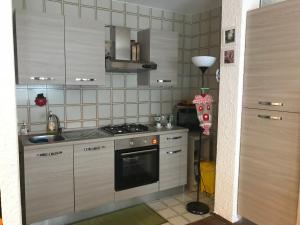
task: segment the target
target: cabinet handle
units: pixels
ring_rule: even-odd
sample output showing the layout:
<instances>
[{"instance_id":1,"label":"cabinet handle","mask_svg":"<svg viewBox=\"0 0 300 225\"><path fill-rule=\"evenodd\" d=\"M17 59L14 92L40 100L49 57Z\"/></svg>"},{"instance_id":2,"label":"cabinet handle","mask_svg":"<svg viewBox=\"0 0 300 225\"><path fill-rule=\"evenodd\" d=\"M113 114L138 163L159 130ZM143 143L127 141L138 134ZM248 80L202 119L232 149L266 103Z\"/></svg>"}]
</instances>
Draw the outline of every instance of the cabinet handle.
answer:
<instances>
[{"instance_id":1,"label":"cabinet handle","mask_svg":"<svg viewBox=\"0 0 300 225\"><path fill-rule=\"evenodd\" d=\"M40 157L48 157L61 155L63 152L61 151L57 151L59 152L54 152L42 153L38 153L37 156Z\"/></svg>"},{"instance_id":2,"label":"cabinet handle","mask_svg":"<svg viewBox=\"0 0 300 225\"><path fill-rule=\"evenodd\" d=\"M106 146L97 146L95 147L87 147L82 150L86 151L94 151L106 148Z\"/></svg>"},{"instance_id":3,"label":"cabinet handle","mask_svg":"<svg viewBox=\"0 0 300 225\"><path fill-rule=\"evenodd\" d=\"M173 81L169 80L157 80L157 83L171 83Z\"/></svg>"},{"instance_id":4,"label":"cabinet handle","mask_svg":"<svg viewBox=\"0 0 300 225\"><path fill-rule=\"evenodd\" d=\"M283 106L284 104L280 102L272 102L264 101L260 101L257 103L261 105L272 106Z\"/></svg>"},{"instance_id":5,"label":"cabinet handle","mask_svg":"<svg viewBox=\"0 0 300 225\"><path fill-rule=\"evenodd\" d=\"M42 77L36 76L38 77L30 77L31 80L42 81L47 81L54 80L54 78L52 77Z\"/></svg>"},{"instance_id":6,"label":"cabinet handle","mask_svg":"<svg viewBox=\"0 0 300 225\"><path fill-rule=\"evenodd\" d=\"M282 117L281 116L277 116L263 115L258 115L258 117L263 119L278 120L282 120Z\"/></svg>"},{"instance_id":7,"label":"cabinet handle","mask_svg":"<svg viewBox=\"0 0 300 225\"><path fill-rule=\"evenodd\" d=\"M170 138L168 136L167 140L171 140L180 139L182 138L182 136L179 136Z\"/></svg>"},{"instance_id":8,"label":"cabinet handle","mask_svg":"<svg viewBox=\"0 0 300 225\"><path fill-rule=\"evenodd\" d=\"M181 152L183 150L177 150L175 151L170 151L166 153L168 154L175 154Z\"/></svg>"},{"instance_id":9,"label":"cabinet handle","mask_svg":"<svg viewBox=\"0 0 300 225\"><path fill-rule=\"evenodd\" d=\"M75 81L80 82L93 82L97 80L94 78L76 78Z\"/></svg>"}]
</instances>

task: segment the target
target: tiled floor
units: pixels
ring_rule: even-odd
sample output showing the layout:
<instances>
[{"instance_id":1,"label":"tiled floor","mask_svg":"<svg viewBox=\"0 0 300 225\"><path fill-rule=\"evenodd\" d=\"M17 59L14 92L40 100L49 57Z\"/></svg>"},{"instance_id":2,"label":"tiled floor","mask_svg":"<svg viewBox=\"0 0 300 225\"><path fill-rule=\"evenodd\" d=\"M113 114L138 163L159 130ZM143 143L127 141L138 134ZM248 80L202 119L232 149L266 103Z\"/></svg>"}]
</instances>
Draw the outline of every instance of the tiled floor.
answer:
<instances>
[{"instance_id":1,"label":"tiled floor","mask_svg":"<svg viewBox=\"0 0 300 225\"><path fill-rule=\"evenodd\" d=\"M196 193L184 193L182 194L173 196L161 199L156 200L148 203L147 204L157 212L169 222L162 225L185 225L205 218L209 216L211 214L201 215L195 215L190 213L186 211L185 207L187 203L196 199ZM200 201L203 202L207 203L209 206L211 211L213 211L213 207L214 199L210 197L210 198L205 196L204 194L201 194Z\"/></svg>"}]
</instances>

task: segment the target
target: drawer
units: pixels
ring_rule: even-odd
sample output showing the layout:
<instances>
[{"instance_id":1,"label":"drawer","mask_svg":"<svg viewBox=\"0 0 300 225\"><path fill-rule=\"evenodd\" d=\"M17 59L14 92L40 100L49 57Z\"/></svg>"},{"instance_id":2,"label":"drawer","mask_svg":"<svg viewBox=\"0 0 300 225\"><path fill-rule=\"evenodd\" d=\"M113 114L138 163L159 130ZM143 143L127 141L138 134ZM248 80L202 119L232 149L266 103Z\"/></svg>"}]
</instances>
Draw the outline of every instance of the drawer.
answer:
<instances>
[{"instance_id":1,"label":"drawer","mask_svg":"<svg viewBox=\"0 0 300 225\"><path fill-rule=\"evenodd\" d=\"M108 149L112 148L110 149L114 150L114 142L112 141L107 141L105 142L95 142L91 143L83 144L74 145L74 149L82 149L84 151L95 151Z\"/></svg>"},{"instance_id":2,"label":"drawer","mask_svg":"<svg viewBox=\"0 0 300 225\"><path fill-rule=\"evenodd\" d=\"M160 148L170 147L175 146L179 146L186 145L187 143L187 133L186 133L180 132L182 133L176 133L170 134L160 135Z\"/></svg>"}]
</instances>

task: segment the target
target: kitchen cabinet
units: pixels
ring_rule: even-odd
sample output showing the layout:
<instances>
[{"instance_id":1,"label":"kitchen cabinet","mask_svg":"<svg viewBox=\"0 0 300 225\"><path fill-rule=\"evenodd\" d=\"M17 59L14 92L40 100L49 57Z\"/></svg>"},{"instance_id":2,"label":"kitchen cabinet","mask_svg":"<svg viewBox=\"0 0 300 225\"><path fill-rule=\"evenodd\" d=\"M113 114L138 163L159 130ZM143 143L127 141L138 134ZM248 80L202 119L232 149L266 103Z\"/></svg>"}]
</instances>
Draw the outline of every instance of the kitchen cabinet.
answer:
<instances>
[{"instance_id":1,"label":"kitchen cabinet","mask_svg":"<svg viewBox=\"0 0 300 225\"><path fill-rule=\"evenodd\" d=\"M75 210L76 212L90 209L98 207L106 203L114 201L114 141L108 141L106 142L97 142L85 144L74 145L74 176L75 198Z\"/></svg>"},{"instance_id":2,"label":"kitchen cabinet","mask_svg":"<svg viewBox=\"0 0 300 225\"><path fill-rule=\"evenodd\" d=\"M51 16L44 13L42 14L36 14L32 13L28 14L24 12L17 12L15 15L15 32L16 54L16 80L18 84L65 84L65 67L64 44L64 17L59 15Z\"/></svg>"},{"instance_id":3,"label":"kitchen cabinet","mask_svg":"<svg viewBox=\"0 0 300 225\"><path fill-rule=\"evenodd\" d=\"M300 30L295 28L300 26L300 1L289 1L249 12L247 19L244 89L241 140L240 167L238 197L238 213L243 217L259 225L300 225L300 214L298 213L299 197L300 155L299 149L300 121L299 107L300 93L299 88L300 80L298 75L300 71L299 57L300 53Z\"/></svg>"},{"instance_id":4,"label":"kitchen cabinet","mask_svg":"<svg viewBox=\"0 0 300 225\"><path fill-rule=\"evenodd\" d=\"M149 71L141 72L138 75L138 85L163 86L176 86L178 73L177 69L178 59L178 47L179 37L177 32L163 31L159 30L147 29L138 32L138 41L143 51L141 51L141 61L147 62L151 61L152 62L157 63L157 69Z\"/></svg>"},{"instance_id":5,"label":"kitchen cabinet","mask_svg":"<svg viewBox=\"0 0 300 225\"><path fill-rule=\"evenodd\" d=\"M160 136L160 163L159 184L159 189L160 191L184 185L187 183L187 133L177 133L173 134L166 134Z\"/></svg>"},{"instance_id":6,"label":"kitchen cabinet","mask_svg":"<svg viewBox=\"0 0 300 225\"><path fill-rule=\"evenodd\" d=\"M28 224L44 220L48 218L54 217L74 212L74 202L73 179L73 146L71 145L52 147L48 145L47 147L42 147L33 150L24 148L24 166L25 188L25 200L26 222Z\"/></svg>"},{"instance_id":7,"label":"kitchen cabinet","mask_svg":"<svg viewBox=\"0 0 300 225\"><path fill-rule=\"evenodd\" d=\"M69 17L65 17L65 36L66 70L66 85L105 85L105 29L104 25L101 21L97 20L92 20Z\"/></svg>"},{"instance_id":8,"label":"kitchen cabinet","mask_svg":"<svg viewBox=\"0 0 300 225\"><path fill-rule=\"evenodd\" d=\"M243 103L245 107L294 112L300 112L300 81L299 77L300 71L300 66L299 62L300 54L300 29L295 29L300 26L300 8L298 2L285 2L269 7L252 11L248 15L246 42L245 69Z\"/></svg>"}]
</instances>

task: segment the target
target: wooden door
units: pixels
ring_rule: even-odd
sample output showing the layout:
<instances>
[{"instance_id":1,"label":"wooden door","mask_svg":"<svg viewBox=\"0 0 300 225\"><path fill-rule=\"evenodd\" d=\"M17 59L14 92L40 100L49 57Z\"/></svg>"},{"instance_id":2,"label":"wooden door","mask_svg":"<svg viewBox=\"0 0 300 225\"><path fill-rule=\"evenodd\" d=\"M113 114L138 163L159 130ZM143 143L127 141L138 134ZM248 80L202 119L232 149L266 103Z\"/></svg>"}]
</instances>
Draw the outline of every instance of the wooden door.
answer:
<instances>
[{"instance_id":1,"label":"wooden door","mask_svg":"<svg viewBox=\"0 0 300 225\"><path fill-rule=\"evenodd\" d=\"M65 39L66 61L66 85L105 85L105 34L104 25L101 21L97 20L91 20L69 17L65 17Z\"/></svg>"},{"instance_id":2,"label":"wooden door","mask_svg":"<svg viewBox=\"0 0 300 225\"><path fill-rule=\"evenodd\" d=\"M99 142L86 144L76 145L74 147L74 173L75 195L75 210L76 212L90 209L98 207L106 203L114 201L114 144L113 140L108 142Z\"/></svg>"},{"instance_id":3,"label":"wooden door","mask_svg":"<svg viewBox=\"0 0 300 225\"><path fill-rule=\"evenodd\" d=\"M259 225L295 225L296 223L298 201L299 189L300 165L300 126L300 114L251 109L244 109L242 117L241 151L240 158L239 192L238 203L238 211L240 215Z\"/></svg>"},{"instance_id":4,"label":"wooden door","mask_svg":"<svg viewBox=\"0 0 300 225\"><path fill-rule=\"evenodd\" d=\"M245 64L244 87L244 92L243 103L244 107L295 112L300 112L300 76L300 65L299 61L300 55L300 1L288 1L283 3L255 10L248 13L247 22L246 43Z\"/></svg>"},{"instance_id":5,"label":"wooden door","mask_svg":"<svg viewBox=\"0 0 300 225\"><path fill-rule=\"evenodd\" d=\"M50 147L42 147L37 150L24 150L24 165L25 187L26 220L27 224L44 220L53 217L55 217L69 213L74 211L74 201L73 178L73 146L64 146L52 148Z\"/></svg>"},{"instance_id":6,"label":"wooden door","mask_svg":"<svg viewBox=\"0 0 300 225\"><path fill-rule=\"evenodd\" d=\"M16 42L17 69L16 70L18 84L65 84L65 68L64 45L64 16L50 16L44 13L42 14L32 14L34 13L27 14L23 12L16 12L15 16Z\"/></svg>"}]
</instances>

